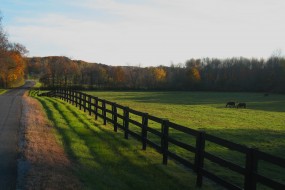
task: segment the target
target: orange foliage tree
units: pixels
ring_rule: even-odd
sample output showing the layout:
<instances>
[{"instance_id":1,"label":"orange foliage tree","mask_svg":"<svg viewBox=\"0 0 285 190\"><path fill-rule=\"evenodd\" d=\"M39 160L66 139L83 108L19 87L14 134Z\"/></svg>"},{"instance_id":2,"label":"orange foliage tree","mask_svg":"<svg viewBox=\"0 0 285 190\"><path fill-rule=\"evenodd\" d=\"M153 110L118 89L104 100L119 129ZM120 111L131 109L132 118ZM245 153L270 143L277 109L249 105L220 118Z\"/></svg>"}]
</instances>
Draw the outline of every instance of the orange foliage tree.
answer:
<instances>
[{"instance_id":1,"label":"orange foliage tree","mask_svg":"<svg viewBox=\"0 0 285 190\"><path fill-rule=\"evenodd\" d=\"M115 67L114 76L114 81L117 83L121 83L125 82L126 78L125 80L125 73L123 69L121 68L123 67Z\"/></svg>"},{"instance_id":2,"label":"orange foliage tree","mask_svg":"<svg viewBox=\"0 0 285 190\"><path fill-rule=\"evenodd\" d=\"M164 81L166 77L166 73L167 74L165 70L164 69L160 67L157 67L153 69L153 73L156 80L157 81Z\"/></svg>"},{"instance_id":3,"label":"orange foliage tree","mask_svg":"<svg viewBox=\"0 0 285 190\"><path fill-rule=\"evenodd\" d=\"M18 83L22 80L24 79L25 63L25 59L22 57L28 52L26 49L23 45L16 43L10 43L7 37L7 35L4 31L1 23L2 19L0 15L0 86L5 88L8 87L13 84Z\"/></svg>"}]
</instances>

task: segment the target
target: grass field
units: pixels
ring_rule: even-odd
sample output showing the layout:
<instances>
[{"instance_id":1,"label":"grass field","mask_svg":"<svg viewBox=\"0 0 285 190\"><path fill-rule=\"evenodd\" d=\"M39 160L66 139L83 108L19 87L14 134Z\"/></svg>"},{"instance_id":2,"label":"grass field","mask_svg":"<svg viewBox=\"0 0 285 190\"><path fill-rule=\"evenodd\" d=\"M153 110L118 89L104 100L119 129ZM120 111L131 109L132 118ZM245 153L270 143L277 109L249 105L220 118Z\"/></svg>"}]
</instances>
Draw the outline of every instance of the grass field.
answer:
<instances>
[{"instance_id":1,"label":"grass field","mask_svg":"<svg viewBox=\"0 0 285 190\"><path fill-rule=\"evenodd\" d=\"M168 166L161 165L161 160L162 156L149 147L146 151L141 150L141 144L134 140L124 140L122 132L114 133L112 127L100 125L102 122L94 121L94 117L91 117L69 104L57 99L42 97L37 97L45 109L49 119L53 122L56 127L56 135L59 142L64 146L65 150L75 165L77 175L84 185L85 189L172 189L195 189L195 175L190 171L186 169L182 166L174 162L170 161ZM220 189L214 186L212 182L207 181L202 189Z\"/></svg>"},{"instance_id":2,"label":"grass field","mask_svg":"<svg viewBox=\"0 0 285 190\"><path fill-rule=\"evenodd\" d=\"M259 148L267 152L275 154L285 157L285 143L285 95L270 95L266 97L261 93L218 93L196 92L88 92L92 95L127 106L131 108L157 116L162 118L166 118L173 122L180 124L193 129L204 130L208 133L242 144ZM247 109L243 109L225 108L225 103L231 100L247 103Z\"/></svg>"},{"instance_id":3,"label":"grass field","mask_svg":"<svg viewBox=\"0 0 285 190\"><path fill-rule=\"evenodd\" d=\"M98 92L88 92L89 94L130 107L139 111L145 112L162 118L166 118L173 122L180 124L193 129L204 130L208 133L250 147L255 147L265 152L285 158L285 95L272 94L265 96L261 93L219 93L197 92L102 92ZM225 159L229 160L239 165L244 165L245 158L240 153L223 148L212 143L206 143L206 151L210 152ZM234 173L228 170L222 170L217 166L206 162L206 168L207 168L223 178L232 181L238 185L242 185L243 179ZM285 171L277 167L264 163L259 163L261 170L260 172L266 176L270 176L280 181L285 182ZM243 102L247 103L247 109L225 108L225 103L232 100L238 102ZM193 155L185 153L181 149L174 147L170 147L174 153L193 159ZM192 143L188 136L181 134L175 134L179 140Z\"/></svg>"},{"instance_id":4,"label":"grass field","mask_svg":"<svg viewBox=\"0 0 285 190\"><path fill-rule=\"evenodd\" d=\"M217 93L195 92L87 92L93 95L108 100L163 118L167 118L171 121L194 129L203 130L214 135L243 145L256 147L265 152L285 158L285 154L284 150L285 146L285 96L272 94L265 96L260 93ZM136 163L140 163L142 158L145 165L138 167L153 169L153 164L161 172L156 180L156 184L151 186L158 187L163 181L174 182L165 178L162 174L169 176L175 174L172 179L180 179L182 186L174 186L178 189L188 188L193 189L195 178L188 169L181 170L180 166L171 161L170 166L165 167L161 165L161 156L155 153L152 149L148 149L146 152L142 151L139 143L133 140L129 141L123 140L123 134L119 134L112 132L112 128L105 128L83 113L74 109L74 107L63 102L48 98L39 98L49 116L50 120L54 121L59 130L59 136L70 156L74 158L79 165L78 175L91 188L95 187L95 184L101 184L101 187L115 187L117 182L113 184L102 184L98 181L94 182L90 176L95 176L100 177L103 173L95 174L87 169L90 167L98 167L102 165L106 165L105 157L109 163L110 157L128 157L127 162ZM206 151L235 163L244 167L244 156L238 153L216 145L212 143L206 143ZM205 167L219 176L240 186L243 186L243 178L235 173L210 162L205 162ZM260 162L260 173L285 183L285 171L277 167L264 163ZM129 183L139 183L141 188L145 188L147 184L141 184L140 178L144 177L132 167L131 169L123 169L131 178ZM247 102L248 109L225 108L225 103L231 100L242 102ZM193 155L185 151L174 146L170 146L169 149L177 154L185 157L190 160L193 160ZM194 139L190 139L188 136L170 131L170 135L175 135L179 140L187 143L194 144ZM98 146L107 147L114 153L105 153L98 150ZM119 167L115 167L115 164L111 164L110 170L123 170ZM206 181L205 189L213 189L213 186ZM124 189L127 182L123 181L123 185L118 187ZM159 139L149 136L150 139L159 142ZM173 186L166 185L164 189L168 187L173 190ZM267 188L258 185L258 189L265 189ZM116 176L118 171L116 171L116 175L108 176L112 179ZM84 145L76 145L79 141ZM88 162L83 158L91 158ZM121 176L128 175L119 173L117 174ZM93 138L95 134L100 139ZM123 151L118 154L117 149ZM73 134L68 139L69 133ZM78 141L72 146L73 141ZM153 127L161 127L154 124ZM86 152L81 152L84 148ZM184 184L185 180L189 183Z\"/></svg>"}]
</instances>

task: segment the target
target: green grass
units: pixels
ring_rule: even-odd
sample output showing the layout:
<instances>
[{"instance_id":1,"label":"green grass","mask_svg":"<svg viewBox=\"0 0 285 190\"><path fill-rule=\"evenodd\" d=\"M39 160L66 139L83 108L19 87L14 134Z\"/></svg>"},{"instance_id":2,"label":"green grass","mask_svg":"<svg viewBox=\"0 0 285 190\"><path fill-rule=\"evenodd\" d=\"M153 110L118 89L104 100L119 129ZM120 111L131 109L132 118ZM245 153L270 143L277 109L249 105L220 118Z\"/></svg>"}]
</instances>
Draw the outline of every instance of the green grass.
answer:
<instances>
[{"instance_id":1,"label":"green grass","mask_svg":"<svg viewBox=\"0 0 285 190\"><path fill-rule=\"evenodd\" d=\"M37 80L35 80L36 84L34 86L35 88L39 88L42 87L42 83Z\"/></svg>"},{"instance_id":2,"label":"green grass","mask_svg":"<svg viewBox=\"0 0 285 190\"><path fill-rule=\"evenodd\" d=\"M190 171L175 162L170 161L168 166L161 165L162 156L152 149L148 147L146 151L141 150L141 144L133 139L125 140L121 132L115 133L111 126L105 126L101 125L102 121L94 121L94 116L90 117L86 113L79 111L76 107L57 99L42 97L36 97L40 102L45 110L49 119L53 122L56 127L56 136L75 165L75 172L84 185L84 189L176 189L195 189L195 175ZM213 189L214 185L207 181L202 189Z\"/></svg>"},{"instance_id":3,"label":"green grass","mask_svg":"<svg viewBox=\"0 0 285 190\"><path fill-rule=\"evenodd\" d=\"M109 92L102 92L87 92L98 97L124 105L139 111L146 112L152 115L163 118L167 118L171 121L193 129L204 130L208 133L231 141L251 147L255 147L262 151L285 158L285 95L271 94L266 97L261 93L225 93L203 92ZM238 164L244 166L245 159L243 155L237 152L229 150L220 146L207 142L206 145L206 151ZM205 162L206 168L225 179L233 182L241 186L243 182L243 178L235 173L225 169L223 170L218 166L210 162ZM285 183L285 171L277 167L261 162L259 164L261 173L276 179ZM172 130L169 135L181 141L194 145L194 139L182 133ZM247 102L247 109L224 108L227 101L233 101L240 102ZM193 155L181 149L174 146L170 146L170 150L193 161ZM151 125L159 129L159 125L152 123ZM153 136L153 140L160 141Z\"/></svg>"},{"instance_id":4,"label":"green grass","mask_svg":"<svg viewBox=\"0 0 285 190\"><path fill-rule=\"evenodd\" d=\"M257 147L269 153L277 153L285 158L285 152L280 150L285 149L285 95L272 95L265 97L260 93L219 93L197 92L88 92L91 94L107 100L112 101L149 114L163 118L167 118L171 121L193 129L204 130L209 133L241 144ZM225 108L225 102L233 100L247 103L248 109L243 109Z\"/></svg>"},{"instance_id":5,"label":"green grass","mask_svg":"<svg viewBox=\"0 0 285 190\"><path fill-rule=\"evenodd\" d=\"M5 89L0 89L0 95L5 93L7 90Z\"/></svg>"}]
</instances>

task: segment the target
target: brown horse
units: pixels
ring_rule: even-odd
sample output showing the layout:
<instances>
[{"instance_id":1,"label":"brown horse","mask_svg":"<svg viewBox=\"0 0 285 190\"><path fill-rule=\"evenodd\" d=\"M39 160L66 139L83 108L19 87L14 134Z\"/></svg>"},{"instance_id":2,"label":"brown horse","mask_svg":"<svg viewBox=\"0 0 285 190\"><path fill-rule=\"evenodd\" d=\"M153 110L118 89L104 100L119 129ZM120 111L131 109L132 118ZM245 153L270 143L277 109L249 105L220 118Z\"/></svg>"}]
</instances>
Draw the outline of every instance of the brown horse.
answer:
<instances>
[{"instance_id":1,"label":"brown horse","mask_svg":"<svg viewBox=\"0 0 285 190\"><path fill-rule=\"evenodd\" d=\"M231 101L232 102L227 102L226 107L227 108L228 107L232 108L235 107L235 102Z\"/></svg>"},{"instance_id":2,"label":"brown horse","mask_svg":"<svg viewBox=\"0 0 285 190\"><path fill-rule=\"evenodd\" d=\"M246 103L238 103L236 107L239 108L246 108Z\"/></svg>"}]
</instances>

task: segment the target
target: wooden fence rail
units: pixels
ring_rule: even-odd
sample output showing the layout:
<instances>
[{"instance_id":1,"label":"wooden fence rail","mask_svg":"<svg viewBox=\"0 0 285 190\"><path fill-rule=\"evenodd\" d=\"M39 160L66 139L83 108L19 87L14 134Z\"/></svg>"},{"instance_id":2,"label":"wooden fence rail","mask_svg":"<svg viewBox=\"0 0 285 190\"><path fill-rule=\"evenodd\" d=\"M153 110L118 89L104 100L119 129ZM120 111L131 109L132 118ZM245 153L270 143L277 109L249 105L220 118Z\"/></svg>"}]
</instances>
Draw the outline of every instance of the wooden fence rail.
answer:
<instances>
[{"instance_id":1,"label":"wooden fence rail","mask_svg":"<svg viewBox=\"0 0 285 190\"><path fill-rule=\"evenodd\" d=\"M173 159L191 169L197 174L196 182L197 187L201 187L203 183L203 178L205 177L228 189L236 189L255 190L258 183L273 189L283 190L285 189L284 178L282 183L258 173L258 162L263 161L280 167L284 169L285 167L285 159L274 156L260 151L256 149L237 144L209 134L207 134L203 131L194 130L148 114L128 108L124 106L77 91L75 91L68 89L58 89L50 92L39 94L42 96L57 97L74 105L85 112L88 111L89 115L94 114L96 119L100 117L105 125L109 121L113 126L116 133L119 127L124 133L124 138L128 139L129 135L142 142L142 149L145 150L149 145L163 155L162 163L167 165L169 158ZM245 162L243 166L241 166L227 160L221 158L210 153L205 150L205 142L210 142L229 149L239 152L245 156ZM237 173L244 177L244 182L242 187L237 186L221 178L204 168L205 159ZM195 146L180 141L171 136L169 132L170 129L175 130L188 135L196 140ZM194 154L195 158L192 162L188 159L169 150L169 143L170 143ZM160 138L160 143L154 142L147 137L151 134ZM161 130L154 129L148 124L151 122L157 123L161 126ZM141 122L136 121L130 117L130 114L135 116L141 118ZM130 124L137 127L140 131L133 131L129 128Z\"/></svg>"}]
</instances>

